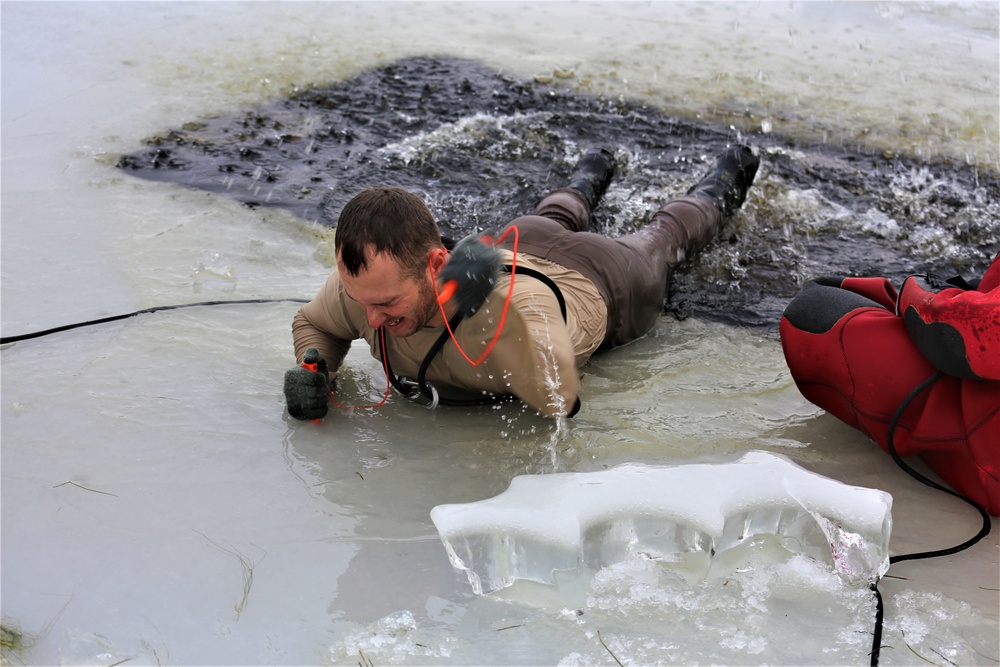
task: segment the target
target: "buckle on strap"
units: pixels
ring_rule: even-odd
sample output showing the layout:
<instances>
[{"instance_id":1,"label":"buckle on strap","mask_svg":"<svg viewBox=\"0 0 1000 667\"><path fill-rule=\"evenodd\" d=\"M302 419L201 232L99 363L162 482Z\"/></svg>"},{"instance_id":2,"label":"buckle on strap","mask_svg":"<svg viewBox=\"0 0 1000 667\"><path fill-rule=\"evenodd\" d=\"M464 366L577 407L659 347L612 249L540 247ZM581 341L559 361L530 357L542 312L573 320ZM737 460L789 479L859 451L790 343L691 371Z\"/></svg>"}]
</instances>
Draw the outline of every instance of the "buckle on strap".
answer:
<instances>
[{"instance_id":1,"label":"buckle on strap","mask_svg":"<svg viewBox=\"0 0 1000 667\"><path fill-rule=\"evenodd\" d=\"M432 384L425 382L424 385L430 392L430 396L427 396L418 380L402 376L397 378L400 385L407 388L406 397L412 400L417 400L418 397L422 397L429 398L430 402L427 406L430 410L438 407L440 403L440 397L438 391Z\"/></svg>"},{"instance_id":2,"label":"buckle on strap","mask_svg":"<svg viewBox=\"0 0 1000 667\"><path fill-rule=\"evenodd\" d=\"M438 392L434 386L429 383L426 383L426 386L430 389L431 393L431 402L427 407L432 410L437 408L440 402L440 398Z\"/></svg>"}]
</instances>

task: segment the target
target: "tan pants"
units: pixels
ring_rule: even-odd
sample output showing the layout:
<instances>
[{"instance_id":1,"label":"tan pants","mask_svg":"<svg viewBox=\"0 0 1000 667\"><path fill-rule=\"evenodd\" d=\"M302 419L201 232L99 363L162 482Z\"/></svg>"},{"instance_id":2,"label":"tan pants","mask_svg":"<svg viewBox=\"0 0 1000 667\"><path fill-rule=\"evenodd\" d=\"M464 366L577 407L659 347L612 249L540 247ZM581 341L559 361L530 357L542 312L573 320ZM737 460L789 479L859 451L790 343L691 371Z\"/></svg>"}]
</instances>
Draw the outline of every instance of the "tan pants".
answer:
<instances>
[{"instance_id":1,"label":"tan pants","mask_svg":"<svg viewBox=\"0 0 1000 667\"><path fill-rule=\"evenodd\" d=\"M533 215L519 217L507 225L518 227L520 252L550 260L581 273L595 284L607 304L609 317L607 333L600 348L607 349L628 343L644 335L651 329L662 312L672 273L680 264L700 251L718 233L722 214L710 200L695 196L685 196L665 203L642 230L619 238L611 238L588 231L590 218L589 205L579 192L570 188L561 188L547 195L537 206ZM512 250L512 235L500 245Z\"/></svg>"}]
</instances>

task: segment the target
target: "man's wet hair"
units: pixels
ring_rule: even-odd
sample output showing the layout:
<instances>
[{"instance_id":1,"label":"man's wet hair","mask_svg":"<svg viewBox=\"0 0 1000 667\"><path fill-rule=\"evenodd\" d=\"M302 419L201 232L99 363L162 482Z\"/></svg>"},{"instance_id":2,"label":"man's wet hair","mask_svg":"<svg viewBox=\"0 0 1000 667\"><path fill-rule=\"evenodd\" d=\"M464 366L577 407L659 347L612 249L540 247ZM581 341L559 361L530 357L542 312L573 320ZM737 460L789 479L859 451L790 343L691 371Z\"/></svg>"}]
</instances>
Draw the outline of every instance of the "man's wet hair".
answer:
<instances>
[{"instance_id":1,"label":"man's wet hair","mask_svg":"<svg viewBox=\"0 0 1000 667\"><path fill-rule=\"evenodd\" d=\"M353 277L368 266L368 260L376 254L385 253L399 262L407 274L416 275L426 266L431 250L441 246L441 234L432 214L422 199L403 189L391 187L372 187L362 191L345 205L339 217L335 238L335 250L344 269Z\"/></svg>"}]
</instances>

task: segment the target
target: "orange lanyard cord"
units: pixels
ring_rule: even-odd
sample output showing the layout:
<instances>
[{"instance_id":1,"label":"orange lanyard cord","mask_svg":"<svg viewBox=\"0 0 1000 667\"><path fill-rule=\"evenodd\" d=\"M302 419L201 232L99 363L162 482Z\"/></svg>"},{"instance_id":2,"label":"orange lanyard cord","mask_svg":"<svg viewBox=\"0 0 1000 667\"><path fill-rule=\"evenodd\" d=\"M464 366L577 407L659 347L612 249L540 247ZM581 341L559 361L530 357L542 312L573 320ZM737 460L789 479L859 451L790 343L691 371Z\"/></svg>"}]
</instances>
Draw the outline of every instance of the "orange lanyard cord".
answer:
<instances>
[{"instance_id":1,"label":"orange lanyard cord","mask_svg":"<svg viewBox=\"0 0 1000 667\"><path fill-rule=\"evenodd\" d=\"M473 361L464 350L457 339L444 309L444 303L448 300L443 298L438 290L435 272L432 265L430 268L433 286L440 310L450 337L465 360L474 367L480 365L491 353L498 341L503 330L513 294L517 262L517 251L519 240L519 232L517 227L512 225L497 239L493 242L494 246L501 242L513 231L514 239L510 276L510 282L498 325L492 339L478 359Z\"/></svg>"}]
</instances>

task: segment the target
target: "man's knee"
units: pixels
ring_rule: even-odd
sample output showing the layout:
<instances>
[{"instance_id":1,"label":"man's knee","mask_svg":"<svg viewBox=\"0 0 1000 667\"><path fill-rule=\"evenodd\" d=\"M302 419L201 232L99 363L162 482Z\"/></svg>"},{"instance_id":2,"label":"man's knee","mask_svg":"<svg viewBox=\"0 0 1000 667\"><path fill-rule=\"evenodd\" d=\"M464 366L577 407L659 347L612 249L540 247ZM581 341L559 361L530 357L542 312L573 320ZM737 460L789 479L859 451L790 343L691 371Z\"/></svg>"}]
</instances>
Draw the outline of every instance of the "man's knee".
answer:
<instances>
[{"instance_id":1,"label":"man's knee","mask_svg":"<svg viewBox=\"0 0 1000 667\"><path fill-rule=\"evenodd\" d=\"M574 232L587 231L589 227L590 215L590 207L585 198L579 191L568 187L554 190L541 200L534 210L534 215L540 216L554 220L568 230Z\"/></svg>"}]
</instances>

